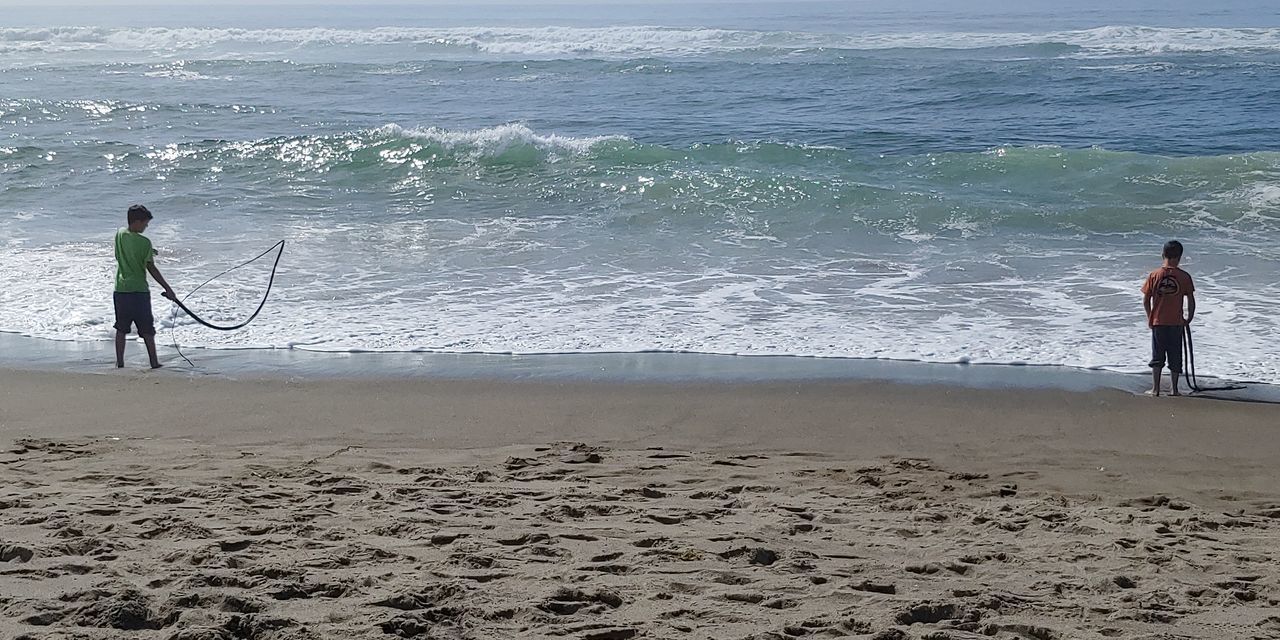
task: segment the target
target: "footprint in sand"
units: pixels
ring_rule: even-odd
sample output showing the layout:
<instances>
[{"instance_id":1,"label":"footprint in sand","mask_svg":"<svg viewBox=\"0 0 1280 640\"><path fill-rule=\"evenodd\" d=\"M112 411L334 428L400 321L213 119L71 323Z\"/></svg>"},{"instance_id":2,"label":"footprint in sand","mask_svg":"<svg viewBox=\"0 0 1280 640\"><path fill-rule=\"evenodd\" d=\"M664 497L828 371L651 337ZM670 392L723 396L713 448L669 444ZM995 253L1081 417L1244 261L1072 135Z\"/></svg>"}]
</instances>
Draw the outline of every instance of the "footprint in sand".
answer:
<instances>
[{"instance_id":1,"label":"footprint in sand","mask_svg":"<svg viewBox=\"0 0 1280 640\"><path fill-rule=\"evenodd\" d=\"M864 580L858 583L850 585L853 590L884 594L896 594L897 590L894 583L875 582Z\"/></svg>"},{"instance_id":2,"label":"footprint in sand","mask_svg":"<svg viewBox=\"0 0 1280 640\"><path fill-rule=\"evenodd\" d=\"M371 603L371 606L386 607L407 611L411 611L436 607L467 593L469 588L461 584L452 582L440 582L425 586L410 592L405 592Z\"/></svg>"},{"instance_id":3,"label":"footprint in sand","mask_svg":"<svg viewBox=\"0 0 1280 640\"><path fill-rule=\"evenodd\" d=\"M917 624L934 624L945 621L977 622L982 616L981 612L952 603L919 602L903 609L896 615L894 620L897 624L907 626Z\"/></svg>"},{"instance_id":4,"label":"footprint in sand","mask_svg":"<svg viewBox=\"0 0 1280 640\"><path fill-rule=\"evenodd\" d=\"M589 593L576 589L561 587L536 607L542 610L560 616L573 615L579 613L599 613L611 609L616 609L622 606L623 600L617 593L606 590L599 590Z\"/></svg>"},{"instance_id":5,"label":"footprint in sand","mask_svg":"<svg viewBox=\"0 0 1280 640\"><path fill-rule=\"evenodd\" d=\"M717 554L722 558L727 559L732 559L742 557L746 557L749 563L755 565L768 566L774 564L779 558L779 554L769 549L761 548L739 547L728 551Z\"/></svg>"},{"instance_id":6,"label":"footprint in sand","mask_svg":"<svg viewBox=\"0 0 1280 640\"><path fill-rule=\"evenodd\" d=\"M10 544L8 545L0 546L0 562L30 562L35 555L32 549L23 546Z\"/></svg>"}]
</instances>

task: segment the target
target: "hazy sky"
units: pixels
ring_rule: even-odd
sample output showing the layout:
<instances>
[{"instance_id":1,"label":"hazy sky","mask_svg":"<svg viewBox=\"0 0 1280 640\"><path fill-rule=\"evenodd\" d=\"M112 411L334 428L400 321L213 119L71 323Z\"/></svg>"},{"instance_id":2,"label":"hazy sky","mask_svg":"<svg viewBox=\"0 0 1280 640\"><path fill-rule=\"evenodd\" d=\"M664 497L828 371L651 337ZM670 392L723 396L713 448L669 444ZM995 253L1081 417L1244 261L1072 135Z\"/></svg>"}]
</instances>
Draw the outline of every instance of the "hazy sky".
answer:
<instances>
[{"instance_id":1,"label":"hazy sky","mask_svg":"<svg viewBox=\"0 0 1280 640\"><path fill-rule=\"evenodd\" d=\"M0 0L0 6L34 7L61 6L122 6L155 5L175 7L188 6L251 5L258 6L281 5L315 5L319 4L356 6L373 4L390 5L463 5L490 4L508 5L603 4L687 4L689 0L269 0L265 2L258 0L38 0ZM695 0L696 3L751 3L752 0ZM4 19L0 16L0 27Z\"/></svg>"}]
</instances>

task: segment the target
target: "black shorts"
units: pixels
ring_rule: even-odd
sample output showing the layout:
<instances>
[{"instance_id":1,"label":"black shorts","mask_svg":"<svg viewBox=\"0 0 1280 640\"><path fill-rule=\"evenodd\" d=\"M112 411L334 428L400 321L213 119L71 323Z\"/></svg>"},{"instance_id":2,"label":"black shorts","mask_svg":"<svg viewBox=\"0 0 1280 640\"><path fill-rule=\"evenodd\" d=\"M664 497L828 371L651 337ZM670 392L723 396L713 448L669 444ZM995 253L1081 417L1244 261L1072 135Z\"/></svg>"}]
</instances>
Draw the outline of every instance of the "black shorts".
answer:
<instances>
[{"instance_id":1,"label":"black shorts","mask_svg":"<svg viewBox=\"0 0 1280 640\"><path fill-rule=\"evenodd\" d=\"M1171 372L1179 374L1182 370L1184 326L1158 325L1152 328L1152 357L1149 365L1153 368L1163 368L1166 364Z\"/></svg>"},{"instance_id":2,"label":"black shorts","mask_svg":"<svg viewBox=\"0 0 1280 640\"><path fill-rule=\"evenodd\" d=\"M115 315L115 329L126 334L130 333L131 325L136 325L138 336L148 337L156 335L151 304L150 294L146 292L114 292L113 298Z\"/></svg>"}]
</instances>

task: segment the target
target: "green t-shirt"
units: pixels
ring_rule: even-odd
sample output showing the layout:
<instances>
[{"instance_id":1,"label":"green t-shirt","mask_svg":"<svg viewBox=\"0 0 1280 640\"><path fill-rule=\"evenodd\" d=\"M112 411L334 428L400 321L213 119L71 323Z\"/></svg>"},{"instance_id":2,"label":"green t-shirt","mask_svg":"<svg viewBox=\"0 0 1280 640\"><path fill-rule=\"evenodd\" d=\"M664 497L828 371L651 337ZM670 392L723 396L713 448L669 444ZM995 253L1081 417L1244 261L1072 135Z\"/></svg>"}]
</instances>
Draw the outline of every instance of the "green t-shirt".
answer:
<instances>
[{"instance_id":1,"label":"green t-shirt","mask_svg":"<svg viewBox=\"0 0 1280 640\"><path fill-rule=\"evenodd\" d=\"M117 264L115 292L149 292L146 267L153 259L155 252L149 239L143 235L125 228L118 231L115 237L114 246Z\"/></svg>"}]
</instances>

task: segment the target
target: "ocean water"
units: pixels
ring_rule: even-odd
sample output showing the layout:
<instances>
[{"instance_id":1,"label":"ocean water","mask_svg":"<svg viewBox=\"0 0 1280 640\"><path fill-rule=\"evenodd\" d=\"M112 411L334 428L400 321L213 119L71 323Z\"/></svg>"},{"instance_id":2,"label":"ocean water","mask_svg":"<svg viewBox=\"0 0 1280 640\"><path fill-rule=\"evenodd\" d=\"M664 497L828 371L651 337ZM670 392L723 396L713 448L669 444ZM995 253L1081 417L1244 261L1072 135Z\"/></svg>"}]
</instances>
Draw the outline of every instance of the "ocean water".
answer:
<instances>
[{"instance_id":1,"label":"ocean water","mask_svg":"<svg viewBox=\"0 0 1280 640\"><path fill-rule=\"evenodd\" d=\"M134 201L150 206L159 267L180 293L283 239L288 243L271 299L255 324L233 334L207 331L156 302L162 341L209 348L522 354L667 351L1039 364L1144 372L1149 346L1138 288L1167 238L1182 239L1198 288L1197 371L1231 378L1280 383L1280 119L1280 4L1259 2L1089 3L976 3L871 1L832 3L535 6L198 7L185 9L0 9L0 331L56 340L95 341L111 339L112 235ZM266 259L212 282L187 301L214 322L237 322L256 307L270 269Z\"/></svg>"}]
</instances>

